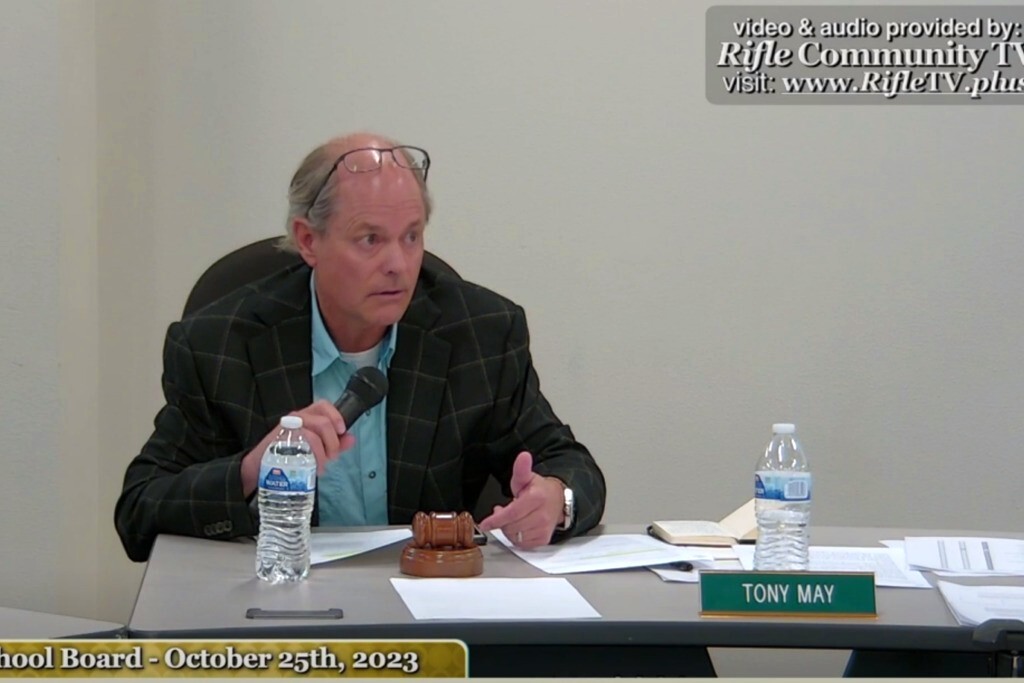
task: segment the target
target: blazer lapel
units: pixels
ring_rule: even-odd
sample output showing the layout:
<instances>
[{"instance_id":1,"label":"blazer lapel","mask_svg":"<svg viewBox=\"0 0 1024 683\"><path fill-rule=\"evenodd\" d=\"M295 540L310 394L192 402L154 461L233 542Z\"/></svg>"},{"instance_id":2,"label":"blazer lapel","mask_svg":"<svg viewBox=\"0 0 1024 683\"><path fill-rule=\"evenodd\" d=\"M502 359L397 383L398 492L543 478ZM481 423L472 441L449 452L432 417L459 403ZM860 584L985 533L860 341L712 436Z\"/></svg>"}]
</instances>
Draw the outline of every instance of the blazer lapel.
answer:
<instances>
[{"instance_id":1,"label":"blazer lapel","mask_svg":"<svg viewBox=\"0 0 1024 683\"><path fill-rule=\"evenodd\" d=\"M391 387L387 399L387 432L389 516L392 523L408 523L418 509L447 379L451 348L449 344L429 332L441 312L425 293L422 281L399 325L396 350L389 369ZM281 287L272 288L275 294L265 298L255 310L257 320L267 326L248 341L248 352L256 386L253 413L266 421L262 424L253 424L249 435L250 445L257 443L285 414L309 404L312 400L309 268L304 266L286 274Z\"/></svg>"},{"instance_id":2,"label":"blazer lapel","mask_svg":"<svg viewBox=\"0 0 1024 683\"><path fill-rule=\"evenodd\" d=\"M441 311L419 288L399 326L396 350L389 369L391 387L387 400L387 426L389 514L391 523L408 523L419 508L422 490L446 385L451 348L449 344L428 332Z\"/></svg>"},{"instance_id":3,"label":"blazer lapel","mask_svg":"<svg viewBox=\"0 0 1024 683\"><path fill-rule=\"evenodd\" d=\"M311 359L311 338L309 278L309 268L303 267L288 276L285 285L277 290L273 298L268 296L256 310L256 317L267 326L264 330L250 339L248 346L250 364L253 370L256 387L256 404L253 412L265 419L264 425L254 425L250 437L255 444L286 414L310 404L312 400Z\"/></svg>"}]
</instances>

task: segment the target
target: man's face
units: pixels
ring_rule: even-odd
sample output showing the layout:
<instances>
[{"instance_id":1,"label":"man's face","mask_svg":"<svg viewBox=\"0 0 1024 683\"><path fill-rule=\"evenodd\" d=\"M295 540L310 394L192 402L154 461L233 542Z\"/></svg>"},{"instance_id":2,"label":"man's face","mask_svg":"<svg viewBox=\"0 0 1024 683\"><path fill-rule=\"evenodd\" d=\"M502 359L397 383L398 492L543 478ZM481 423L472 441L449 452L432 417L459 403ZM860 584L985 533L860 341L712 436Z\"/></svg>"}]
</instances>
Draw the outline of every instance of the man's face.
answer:
<instances>
[{"instance_id":1,"label":"man's face","mask_svg":"<svg viewBox=\"0 0 1024 683\"><path fill-rule=\"evenodd\" d=\"M425 208L420 188L411 171L386 163L379 170L365 173L351 173L340 167L336 172L338 187L336 202L337 209L328 221L322 234L313 233L300 248L306 261L315 268L315 282L319 305L329 331L341 350L352 352L366 350L378 342L388 326L397 322L407 309L417 281L424 249Z\"/></svg>"}]
</instances>

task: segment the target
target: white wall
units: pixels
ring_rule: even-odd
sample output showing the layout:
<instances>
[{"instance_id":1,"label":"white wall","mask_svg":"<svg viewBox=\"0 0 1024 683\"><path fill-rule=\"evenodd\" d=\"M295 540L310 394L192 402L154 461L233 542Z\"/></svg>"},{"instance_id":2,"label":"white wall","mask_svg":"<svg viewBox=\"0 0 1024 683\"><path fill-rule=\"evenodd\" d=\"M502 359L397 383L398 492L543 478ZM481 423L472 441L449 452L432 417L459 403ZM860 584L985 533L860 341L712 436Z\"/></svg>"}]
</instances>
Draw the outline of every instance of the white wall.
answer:
<instances>
[{"instance_id":1,"label":"white wall","mask_svg":"<svg viewBox=\"0 0 1024 683\"><path fill-rule=\"evenodd\" d=\"M58 79L60 140L59 177L60 221L58 275L60 302L58 323L59 337L60 407L58 497L56 528L60 529L58 551L46 560L58 571L56 612L90 617L99 611L97 578L100 570L99 533L110 528L109 500L99 494L103 465L99 455L99 357L100 339L98 278L96 12L93 2L63 1L59 3L60 75Z\"/></svg>"},{"instance_id":2,"label":"white wall","mask_svg":"<svg viewBox=\"0 0 1024 683\"><path fill-rule=\"evenodd\" d=\"M59 184L61 130L56 83L60 67L59 44L54 40L39 42L38 36L57 31L59 22L54 4L0 4L0 62L3 66L2 86L4 106L0 107L0 149L4 149L4 162L0 164L0 204L3 208L4 249L0 250L0 282L2 321L0 325L0 415L3 419L3 467L5 471L0 533L3 559L0 563L0 592L9 606L54 606L58 571L51 560L59 554L59 539L52 531L59 526L62 511L48 492L58 479L62 462L56 425L60 407L58 356L59 336L58 234L61 226L61 207L55 191Z\"/></svg>"},{"instance_id":3,"label":"white wall","mask_svg":"<svg viewBox=\"0 0 1024 683\"><path fill-rule=\"evenodd\" d=\"M0 250L0 302L4 317L0 329L0 413L4 421L4 489L0 501L0 605L87 616L97 613L98 530L97 508L110 504L98 497L97 413L98 343L96 275L96 149L95 8L91 2L0 2L0 87L4 104L0 109L0 211L3 218L4 249Z\"/></svg>"},{"instance_id":4,"label":"white wall","mask_svg":"<svg viewBox=\"0 0 1024 683\"><path fill-rule=\"evenodd\" d=\"M0 5L4 26L20 21L20 42L0 41L0 53L23 96L0 112L6 155L0 184L12 247L4 252L4 325L5 416L24 419L7 457L26 486L0 507L26 521L2 530L4 547L32 542L31 558L21 566L0 565L0 577L26 587L26 605L52 607L50 584L79 585L52 572L76 556L45 532L72 508L93 512L79 542L98 549L80 583L98 586L96 618L126 618L141 569L124 560L110 518L125 465L147 436L158 406L161 338L202 268L232 247L280 231L287 181L305 151L329 136L364 127L429 148L436 210L428 245L466 275L521 302L528 313L545 393L605 468L610 490L606 520L641 522L656 517L720 517L751 495L751 470L773 421L797 421L816 472L816 523L1019 530L1023 517L1016 449L1024 439L1019 351L1024 345L1024 271L1018 163L1024 148L1024 109L1014 106L712 106L704 99L704 2L435 2L101 1L95 4L95 98L65 86L95 118L95 216L86 187L62 188L61 204L85 211L82 259L58 258L55 234L72 241L49 184L59 143L71 122L49 108L59 52L47 36L58 21L52 5ZM35 493L58 475L57 440L40 411L74 389L97 397L89 412L63 418L59 443L66 450L72 429L83 429L88 447L82 501L62 507ZM92 326L63 305L58 322L48 315L60 298L51 274L57 264L84 272L83 306L95 310ZM98 357L97 373L58 374L58 338L74 321L85 326L85 356Z\"/></svg>"}]
</instances>

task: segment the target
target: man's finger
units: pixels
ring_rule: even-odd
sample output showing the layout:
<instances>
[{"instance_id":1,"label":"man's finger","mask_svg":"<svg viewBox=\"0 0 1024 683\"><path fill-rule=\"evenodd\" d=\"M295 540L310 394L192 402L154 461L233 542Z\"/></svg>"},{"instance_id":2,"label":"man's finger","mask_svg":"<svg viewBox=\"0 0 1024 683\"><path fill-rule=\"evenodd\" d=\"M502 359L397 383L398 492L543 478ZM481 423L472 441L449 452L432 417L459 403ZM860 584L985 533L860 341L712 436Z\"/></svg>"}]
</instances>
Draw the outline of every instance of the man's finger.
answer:
<instances>
[{"instance_id":1,"label":"man's finger","mask_svg":"<svg viewBox=\"0 0 1024 683\"><path fill-rule=\"evenodd\" d=\"M336 434L342 434L346 432L346 426L340 413L334 405L325 399L321 399L316 401L304 410L328 419Z\"/></svg>"},{"instance_id":2,"label":"man's finger","mask_svg":"<svg viewBox=\"0 0 1024 683\"><path fill-rule=\"evenodd\" d=\"M494 513L480 522L480 530L487 531L499 528L503 529L509 525L517 524L534 511L538 506L538 502L526 499L515 499L500 509L496 509Z\"/></svg>"},{"instance_id":3,"label":"man's finger","mask_svg":"<svg viewBox=\"0 0 1024 683\"><path fill-rule=\"evenodd\" d=\"M303 425L304 430L307 434L311 432L316 434L322 442L327 456L335 456L340 450L339 440L338 435L329 419L321 415L306 415Z\"/></svg>"},{"instance_id":4,"label":"man's finger","mask_svg":"<svg viewBox=\"0 0 1024 683\"><path fill-rule=\"evenodd\" d=\"M356 442L354 435L347 433L340 436L339 443L339 454L350 449L355 446Z\"/></svg>"},{"instance_id":5,"label":"man's finger","mask_svg":"<svg viewBox=\"0 0 1024 683\"><path fill-rule=\"evenodd\" d=\"M495 524L494 522L497 517L500 522L500 515L506 506L495 505L492 510L491 514L483 519L477 526L482 531L490 531L500 527L500 524Z\"/></svg>"},{"instance_id":6,"label":"man's finger","mask_svg":"<svg viewBox=\"0 0 1024 683\"><path fill-rule=\"evenodd\" d=\"M532 530L522 532L521 537L517 539L516 544L523 549L530 549L546 545L550 542L553 531L553 528L549 530L539 527Z\"/></svg>"},{"instance_id":7,"label":"man's finger","mask_svg":"<svg viewBox=\"0 0 1024 683\"><path fill-rule=\"evenodd\" d=\"M329 457L323 443L315 432L311 432L304 430L304 437L309 444L313 452L317 465L317 472L318 476L323 474L327 463L329 461Z\"/></svg>"},{"instance_id":8,"label":"man's finger","mask_svg":"<svg viewBox=\"0 0 1024 683\"><path fill-rule=\"evenodd\" d=\"M535 475L532 470L533 459L531 454L527 451L523 451L515 458L510 485L511 491L514 497L518 497L520 492L526 487Z\"/></svg>"}]
</instances>

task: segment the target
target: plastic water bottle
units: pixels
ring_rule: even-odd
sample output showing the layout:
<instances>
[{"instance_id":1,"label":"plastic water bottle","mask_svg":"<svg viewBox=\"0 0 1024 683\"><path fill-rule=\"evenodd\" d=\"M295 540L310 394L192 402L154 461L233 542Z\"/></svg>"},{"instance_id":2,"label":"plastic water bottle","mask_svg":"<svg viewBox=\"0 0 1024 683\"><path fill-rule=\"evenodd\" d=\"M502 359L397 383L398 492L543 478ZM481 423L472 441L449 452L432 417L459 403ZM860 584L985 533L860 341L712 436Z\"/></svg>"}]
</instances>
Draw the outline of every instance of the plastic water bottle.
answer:
<instances>
[{"instance_id":1,"label":"plastic water bottle","mask_svg":"<svg viewBox=\"0 0 1024 683\"><path fill-rule=\"evenodd\" d=\"M760 571L778 570L782 571L807 570L809 562L809 529L812 479L807 459L796 437L794 424L782 423L773 425L773 437L757 465L755 475L755 508L758 530L754 559L754 569Z\"/></svg>"},{"instance_id":2,"label":"plastic water bottle","mask_svg":"<svg viewBox=\"0 0 1024 683\"><path fill-rule=\"evenodd\" d=\"M258 482L258 499L260 518L255 567L257 578L273 583L302 581L308 576L310 564L310 526L316 486L316 461L310 445L302 435L302 418L297 416L281 417L279 433L263 455Z\"/></svg>"}]
</instances>

